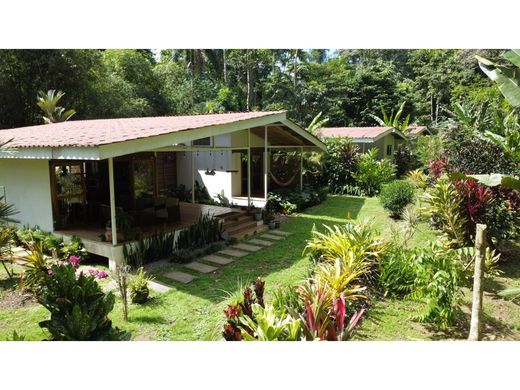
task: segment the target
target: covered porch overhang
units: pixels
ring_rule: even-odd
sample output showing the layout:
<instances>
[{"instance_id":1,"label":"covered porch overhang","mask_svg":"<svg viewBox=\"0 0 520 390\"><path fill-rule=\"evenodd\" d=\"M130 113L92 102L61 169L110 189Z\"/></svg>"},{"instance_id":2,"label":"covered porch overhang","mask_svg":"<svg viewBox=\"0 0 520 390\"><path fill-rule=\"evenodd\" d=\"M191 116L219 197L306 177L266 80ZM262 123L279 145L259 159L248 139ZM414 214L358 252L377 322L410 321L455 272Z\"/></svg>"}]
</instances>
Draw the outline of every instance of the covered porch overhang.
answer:
<instances>
[{"instance_id":1,"label":"covered porch overhang","mask_svg":"<svg viewBox=\"0 0 520 390\"><path fill-rule=\"evenodd\" d=\"M107 246L120 247L118 240L116 193L116 173L114 167L114 161L119 158L140 153L182 152L191 154L191 182L193 190L195 183L195 154L199 152L239 152L247 155L247 193L236 197L237 204L247 198L247 205L256 200L267 200L270 169L268 156L275 150L294 150L300 152L300 190L303 186L301 166L303 162L301 157L306 150L326 150L325 144L311 134L286 118L286 112L277 112L254 118L203 127L170 131L161 128L162 135L146 135L147 129L143 129L143 134L133 133L126 139L115 142L106 142L101 138L97 143L74 146L61 145L61 141L56 145L48 148L45 138L30 146L19 147L14 154L0 154L0 158L29 159L38 159L49 160L52 168L54 162L103 162L107 168L107 176L104 180L108 186L107 197L110 213L111 243L101 242L97 237L95 229L77 233L96 235L96 240L88 244L93 247L103 247L105 252ZM263 194L259 197L251 194L251 154L262 152L264 157L262 162ZM219 144L216 139L223 136L228 136L230 142L226 144ZM58 229L59 233L66 236L74 234L72 229L62 230ZM210 145L201 145L194 141L210 138ZM195 221L187 219L180 224L189 225ZM195 191L192 190L192 205L195 205ZM110 139L110 132L105 136ZM60 124L61 128L67 124Z\"/></svg>"}]
</instances>

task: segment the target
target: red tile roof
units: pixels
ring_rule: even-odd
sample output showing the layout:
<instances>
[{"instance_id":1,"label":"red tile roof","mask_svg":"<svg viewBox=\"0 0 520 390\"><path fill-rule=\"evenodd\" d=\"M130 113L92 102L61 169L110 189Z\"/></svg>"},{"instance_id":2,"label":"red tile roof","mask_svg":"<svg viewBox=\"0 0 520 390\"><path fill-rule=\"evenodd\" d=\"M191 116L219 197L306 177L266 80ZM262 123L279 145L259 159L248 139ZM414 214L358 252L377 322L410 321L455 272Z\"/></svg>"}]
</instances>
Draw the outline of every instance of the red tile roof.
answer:
<instances>
[{"instance_id":1,"label":"red tile roof","mask_svg":"<svg viewBox=\"0 0 520 390\"><path fill-rule=\"evenodd\" d=\"M45 147L91 147L154 136L217 125L226 124L283 113L284 111L265 111L263 112L252 112L179 116L130 118L87 120L70 121L46 125L40 125L4 130L0 130L0 140L14 139L8 145L14 148Z\"/></svg>"},{"instance_id":2,"label":"red tile roof","mask_svg":"<svg viewBox=\"0 0 520 390\"><path fill-rule=\"evenodd\" d=\"M411 126L407 128L409 130L411 134L417 135L420 134L428 128L425 126Z\"/></svg>"},{"instance_id":3,"label":"red tile roof","mask_svg":"<svg viewBox=\"0 0 520 390\"><path fill-rule=\"evenodd\" d=\"M335 136L357 138L373 139L393 128L390 127L330 127L328 128L323 128L318 131L322 138L326 138Z\"/></svg>"}]
</instances>

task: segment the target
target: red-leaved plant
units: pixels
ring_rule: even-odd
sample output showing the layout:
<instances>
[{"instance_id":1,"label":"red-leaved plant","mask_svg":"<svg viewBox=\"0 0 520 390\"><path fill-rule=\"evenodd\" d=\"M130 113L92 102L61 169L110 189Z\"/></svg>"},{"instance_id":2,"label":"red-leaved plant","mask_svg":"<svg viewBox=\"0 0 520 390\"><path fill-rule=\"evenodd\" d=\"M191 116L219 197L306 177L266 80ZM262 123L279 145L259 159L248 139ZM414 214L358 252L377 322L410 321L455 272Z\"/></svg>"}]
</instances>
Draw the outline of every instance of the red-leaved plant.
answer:
<instances>
[{"instance_id":1,"label":"red-leaved plant","mask_svg":"<svg viewBox=\"0 0 520 390\"><path fill-rule=\"evenodd\" d=\"M312 304L308 299L305 303L305 316L302 316L304 333L308 341L317 339L331 341L345 341L352 338L354 330L358 323L365 309L357 310L345 327L346 305L343 293L332 301L332 306L330 307L330 302L326 301L326 294L318 291L318 292Z\"/></svg>"},{"instance_id":2,"label":"red-leaved plant","mask_svg":"<svg viewBox=\"0 0 520 390\"><path fill-rule=\"evenodd\" d=\"M252 307L254 303L258 303L262 307L264 307L264 288L265 282L258 277L253 284L253 289L246 287L243 291L243 298L240 303L233 305L228 305L224 313L228 322L224 326L222 335L226 341L241 341L243 338L239 325L253 337L252 329L241 323L240 318L242 316L247 316L253 318L253 314ZM254 290L254 297L253 294L253 290Z\"/></svg>"},{"instance_id":3,"label":"red-leaved plant","mask_svg":"<svg viewBox=\"0 0 520 390\"><path fill-rule=\"evenodd\" d=\"M463 200L464 211L470 221L476 225L478 216L485 211L485 208L493 198L493 192L487 187L472 179L467 179L465 180L456 180L453 182L458 192L461 196Z\"/></svg>"},{"instance_id":4,"label":"red-leaved plant","mask_svg":"<svg viewBox=\"0 0 520 390\"><path fill-rule=\"evenodd\" d=\"M430 174L434 179L438 179L441 175L447 171L447 166L449 162L448 158L445 156L440 159L436 160L430 160L429 163L429 170Z\"/></svg>"}]
</instances>

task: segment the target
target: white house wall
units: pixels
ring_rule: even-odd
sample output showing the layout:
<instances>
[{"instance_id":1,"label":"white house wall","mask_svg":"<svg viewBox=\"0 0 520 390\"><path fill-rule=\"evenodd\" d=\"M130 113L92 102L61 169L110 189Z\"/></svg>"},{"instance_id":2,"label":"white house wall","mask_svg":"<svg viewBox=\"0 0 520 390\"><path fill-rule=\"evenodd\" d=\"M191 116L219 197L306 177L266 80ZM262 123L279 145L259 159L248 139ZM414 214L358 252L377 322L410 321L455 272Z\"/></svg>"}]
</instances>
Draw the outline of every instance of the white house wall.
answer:
<instances>
[{"instance_id":1,"label":"white house wall","mask_svg":"<svg viewBox=\"0 0 520 390\"><path fill-rule=\"evenodd\" d=\"M230 200L232 196L232 172L226 172L232 170L231 158L232 152L229 150L217 151L183 152L177 152L177 180L179 185L183 184L188 188L192 188L192 178L191 174L192 170L191 163L192 153L194 154L195 168L195 180L206 187L211 197L215 198L216 194L224 191L225 196ZM215 137L215 145L219 147L227 147L231 146L231 135L227 134ZM215 169L215 175L206 175L205 172Z\"/></svg>"},{"instance_id":2,"label":"white house wall","mask_svg":"<svg viewBox=\"0 0 520 390\"><path fill-rule=\"evenodd\" d=\"M37 225L44 230L53 231L53 223L50 181L49 164L48 160L26 160L16 159L12 160L4 159L0 159L0 185L5 187L7 202L14 205L19 212L15 217L22 226L26 224L32 226Z\"/></svg>"}]
</instances>

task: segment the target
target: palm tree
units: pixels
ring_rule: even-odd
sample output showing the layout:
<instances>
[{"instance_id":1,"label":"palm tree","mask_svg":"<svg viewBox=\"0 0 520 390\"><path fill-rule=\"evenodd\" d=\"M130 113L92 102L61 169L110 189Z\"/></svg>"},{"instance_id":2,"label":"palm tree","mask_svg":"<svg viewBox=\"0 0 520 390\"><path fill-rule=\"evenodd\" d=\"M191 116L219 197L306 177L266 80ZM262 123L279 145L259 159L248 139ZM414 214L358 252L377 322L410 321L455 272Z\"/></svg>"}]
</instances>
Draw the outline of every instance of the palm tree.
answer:
<instances>
[{"instance_id":1,"label":"palm tree","mask_svg":"<svg viewBox=\"0 0 520 390\"><path fill-rule=\"evenodd\" d=\"M17 214L18 214L18 212L14 207L14 206L5 202L4 201L4 196L0 196L0 225L3 225L9 223L17 223L18 221L12 218L11 217Z\"/></svg>"},{"instance_id":2,"label":"palm tree","mask_svg":"<svg viewBox=\"0 0 520 390\"><path fill-rule=\"evenodd\" d=\"M47 124L67 121L71 117L77 112L73 109L65 110L66 109L57 105L59 101L64 95L65 93L61 91L49 90L46 92L38 91L37 104L44 112L46 116L43 116L44 123Z\"/></svg>"}]
</instances>

